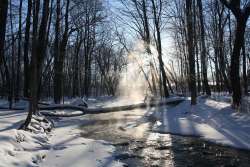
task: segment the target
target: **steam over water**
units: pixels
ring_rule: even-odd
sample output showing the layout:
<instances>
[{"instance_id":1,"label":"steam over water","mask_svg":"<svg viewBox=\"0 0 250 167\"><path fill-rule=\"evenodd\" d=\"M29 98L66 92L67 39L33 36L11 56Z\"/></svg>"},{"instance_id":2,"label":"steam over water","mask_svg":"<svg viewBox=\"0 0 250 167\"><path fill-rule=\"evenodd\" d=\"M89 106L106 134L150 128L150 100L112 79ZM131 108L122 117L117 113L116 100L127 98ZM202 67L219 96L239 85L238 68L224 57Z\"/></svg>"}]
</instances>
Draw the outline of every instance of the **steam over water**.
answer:
<instances>
[{"instance_id":1,"label":"steam over water","mask_svg":"<svg viewBox=\"0 0 250 167\"><path fill-rule=\"evenodd\" d=\"M119 86L119 96L129 98L133 100L139 100L144 99L147 94L150 94L149 86L147 80L151 78L152 69L150 65L156 62L156 51L154 47L150 46L152 53L153 54L148 54L145 50L145 48L143 42L138 42L134 49L128 54L127 59L127 68L122 72L120 81Z\"/></svg>"}]
</instances>

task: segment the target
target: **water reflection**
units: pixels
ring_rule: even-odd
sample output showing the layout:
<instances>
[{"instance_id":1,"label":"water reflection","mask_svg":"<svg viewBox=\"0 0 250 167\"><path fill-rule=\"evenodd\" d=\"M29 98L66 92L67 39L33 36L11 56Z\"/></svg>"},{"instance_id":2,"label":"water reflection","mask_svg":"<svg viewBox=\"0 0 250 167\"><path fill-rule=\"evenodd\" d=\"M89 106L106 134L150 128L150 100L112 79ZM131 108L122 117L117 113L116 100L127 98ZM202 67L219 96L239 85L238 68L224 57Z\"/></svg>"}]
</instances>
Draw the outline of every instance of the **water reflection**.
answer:
<instances>
[{"instance_id":1,"label":"water reflection","mask_svg":"<svg viewBox=\"0 0 250 167\"><path fill-rule=\"evenodd\" d=\"M82 136L89 138L108 141L116 147L116 159L126 163L127 165L132 167L137 166L165 166L181 166L203 166L207 167L216 166L239 166L245 167L250 166L250 152L248 151L239 150L221 146L207 142L197 138L176 136L177 135L161 134L152 132L151 129L152 125L158 120L150 115L156 108L150 108L152 109L144 110L140 109L129 111L91 115L86 116L86 122L81 126L82 132Z\"/></svg>"}]
</instances>

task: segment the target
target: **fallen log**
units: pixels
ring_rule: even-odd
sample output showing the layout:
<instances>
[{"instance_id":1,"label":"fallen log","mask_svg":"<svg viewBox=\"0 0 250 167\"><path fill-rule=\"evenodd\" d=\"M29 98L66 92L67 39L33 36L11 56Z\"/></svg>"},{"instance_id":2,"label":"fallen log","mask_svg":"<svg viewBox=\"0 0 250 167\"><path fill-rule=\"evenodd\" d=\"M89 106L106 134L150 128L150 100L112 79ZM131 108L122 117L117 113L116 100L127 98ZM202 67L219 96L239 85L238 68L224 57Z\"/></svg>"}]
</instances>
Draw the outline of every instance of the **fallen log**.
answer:
<instances>
[{"instance_id":1,"label":"fallen log","mask_svg":"<svg viewBox=\"0 0 250 167\"><path fill-rule=\"evenodd\" d=\"M108 107L92 108L88 108L83 106L79 106L67 104L59 104L49 105L43 106L45 105L39 105L39 110L42 110L39 112L45 116L56 117L72 117L79 116L87 114L98 114L112 112L123 111L137 109L141 109L149 107L161 106L166 105L174 105L179 103L185 100L184 98L175 98L173 99L169 99L162 101L158 101L144 102L136 104L127 105L121 106ZM49 110L74 110L78 112L63 112L65 113L52 112ZM27 108L21 107L14 107L10 110L24 110ZM0 109L4 109L9 110L9 108L7 107L0 107Z\"/></svg>"},{"instance_id":2,"label":"fallen log","mask_svg":"<svg viewBox=\"0 0 250 167\"><path fill-rule=\"evenodd\" d=\"M38 106L39 110L65 110L63 109L67 110L65 109L76 110L85 111L86 107L80 106L70 105L64 104L61 104L57 105L47 105L45 106L41 105L43 106L40 105ZM24 110L27 108L23 107L14 107L10 108L8 107L4 107L0 106L0 109L5 110Z\"/></svg>"},{"instance_id":3,"label":"fallen log","mask_svg":"<svg viewBox=\"0 0 250 167\"><path fill-rule=\"evenodd\" d=\"M10 107L12 108L6 107L1 107L0 105L0 110L25 110L25 108L23 107Z\"/></svg>"},{"instance_id":4,"label":"fallen log","mask_svg":"<svg viewBox=\"0 0 250 167\"><path fill-rule=\"evenodd\" d=\"M84 111L88 108L82 106L78 106L65 104L59 104L57 105L43 106L39 106L39 109L42 110L75 110Z\"/></svg>"},{"instance_id":5,"label":"fallen log","mask_svg":"<svg viewBox=\"0 0 250 167\"><path fill-rule=\"evenodd\" d=\"M12 106L11 108L3 106L0 106L0 110L23 110L27 108L24 107L20 107ZM47 106L51 105L49 103L41 102L39 100L38 105ZM21 97L18 98L24 101L28 101L29 103L30 99L29 98Z\"/></svg>"},{"instance_id":6,"label":"fallen log","mask_svg":"<svg viewBox=\"0 0 250 167\"><path fill-rule=\"evenodd\" d=\"M98 114L112 112L124 111L128 110L139 109L150 107L160 106L167 105L174 105L184 101L184 98L179 98L177 99L172 99L164 101L157 102L153 102L145 103L146 102L141 103L128 105L122 106L107 107L93 108L87 108L78 106L66 105L62 105L50 106L40 107L40 110L64 110L68 109L73 110L77 110L80 112L70 113L60 113L44 111L41 111L42 114L46 116L55 117L72 117L79 116L87 114Z\"/></svg>"}]
</instances>

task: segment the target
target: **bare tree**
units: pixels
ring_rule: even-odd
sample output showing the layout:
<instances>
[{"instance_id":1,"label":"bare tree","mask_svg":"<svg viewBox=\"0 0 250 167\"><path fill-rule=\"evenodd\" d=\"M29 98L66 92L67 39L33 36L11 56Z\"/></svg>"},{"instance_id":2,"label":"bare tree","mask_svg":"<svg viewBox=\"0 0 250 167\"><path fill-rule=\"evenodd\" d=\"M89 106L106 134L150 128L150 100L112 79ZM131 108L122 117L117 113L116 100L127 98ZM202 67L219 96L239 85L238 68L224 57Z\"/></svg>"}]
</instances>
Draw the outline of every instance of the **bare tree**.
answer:
<instances>
[{"instance_id":1,"label":"bare tree","mask_svg":"<svg viewBox=\"0 0 250 167\"><path fill-rule=\"evenodd\" d=\"M6 28L7 13L8 11L8 0L2 0L0 3L0 65L2 65L4 57L4 49Z\"/></svg>"},{"instance_id":2,"label":"bare tree","mask_svg":"<svg viewBox=\"0 0 250 167\"><path fill-rule=\"evenodd\" d=\"M33 3L33 9L34 13L33 18L33 47L31 59L30 76L30 96L31 98L29 106L29 112L24 124L22 124L20 128L23 129L27 129L30 122L33 114L37 114L38 104L38 89L39 79L41 75L41 67L45 53L46 43L46 38L45 33L46 35L49 12L49 5L50 0L43 0L43 7L42 14L41 23L38 31L38 16L37 18L39 11L40 1L34 0Z\"/></svg>"},{"instance_id":3,"label":"bare tree","mask_svg":"<svg viewBox=\"0 0 250 167\"><path fill-rule=\"evenodd\" d=\"M27 14L26 19L25 37L24 42L24 54L23 52L24 58L24 87L23 91L24 93L24 97L28 97L29 95L29 64L29 47L30 35L31 19L32 4L32 0L28 0Z\"/></svg>"},{"instance_id":4,"label":"bare tree","mask_svg":"<svg viewBox=\"0 0 250 167\"><path fill-rule=\"evenodd\" d=\"M155 28L156 32L156 43L158 54L159 66L160 70L160 74L162 78L162 84L164 92L164 97L168 97L169 95L168 89L167 86L167 78L164 66L164 63L162 59L162 51L161 34L161 24L162 12L163 4L162 0L151 0L153 13L154 23ZM170 87L170 84L169 85Z\"/></svg>"},{"instance_id":5,"label":"bare tree","mask_svg":"<svg viewBox=\"0 0 250 167\"><path fill-rule=\"evenodd\" d=\"M19 7L19 19L18 36L18 51L16 72L16 81L15 86L16 84L15 89L16 87L15 94L16 100L18 99L20 91L20 81L21 75L20 77L21 73L21 57L22 51L21 53L22 49L22 6L23 0L20 0Z\"/></svg>"},{"instance_id":6,"label":"bare tree","mask_svg":"<svg viewBox=\"0 0 250 167\"><path fill-rule=\"evenodd\" d=\"M62 94L61 95L62 91L61 82L59 77L61 77L60 74L59 67L62 62L60 60L60 40L59 42L60 34L60 29L61 11L61 0L56 0L56 16L55 31L54 48L54 74L55 72L54 81L54 99L55 103L60 103Z\"/></svg>"},{"instance_id":7,"label":"bare tree","mask_svg":"<svg viewBox=\"0 0 250 167\"><path fill-rule=\"evenodd\" d=\"M235 39L234 44L233 52L231 56L231 62L230 67L231 65L230 76L232 86L233 96L233 107L239 107L239 106L241 102L241 92L240 75L240 71L239 73L240 67L240 55L242 47L244 43L244 38L247 20L248 20L250 13L250 2L248 1L242 9L241 6L241 0L229 0L231 1L225 0L220 0L226 7L230 9L230 10L234 15L236 19Z\"/></svg>"},{"instance_id":8,"label":"bare tree","mask_svg":"<svg viewBox=\"0 0 250 167\"><path fill-rule=\"evenodd\" d=\"M197 94L196 89L195 64L194 48L193 33L194 33L193 29L193 25L192 14L193 16L192 9L192 5L193 1L191 0L186 0L186 14L187 32L187 41L188 53L189 71L189 79L188 77L189 83L189 87L191 94L191 105L195 105L196 103L196 98Z\"/></svg>"},{"instance_id":9,"label":"bare tree","mask_svg":"<svg viewBox=\"0 0 250 167\"><path fill-rule=\"evenodd\" d=\"M204 88L207 95L209 96L211 95L211 91L209 85L208 86L207 69L207 58L206 53L207 55L205 40L205 33L204 22L203 9L202 0L197 0L198 7L199 11L200 30L201 34L201 56L202 72L202 84Z\"/></svg>"}]
</instances>

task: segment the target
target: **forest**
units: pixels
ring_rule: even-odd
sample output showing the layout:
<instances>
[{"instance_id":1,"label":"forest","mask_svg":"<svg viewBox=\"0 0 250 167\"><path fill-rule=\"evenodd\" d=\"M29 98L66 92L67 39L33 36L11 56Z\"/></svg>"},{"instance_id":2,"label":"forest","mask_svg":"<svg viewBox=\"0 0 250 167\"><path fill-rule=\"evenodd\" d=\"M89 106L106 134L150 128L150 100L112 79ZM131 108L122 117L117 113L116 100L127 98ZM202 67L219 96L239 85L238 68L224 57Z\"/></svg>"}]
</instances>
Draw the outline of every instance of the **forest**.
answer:
<instances>
[{"instance_id":1,"label":"forest","mask_svg":"<svg viewBox=\"0 0 250 167\"><path fill-rule=\"evenodd\" d=\"M0 155L8 158L0 158L1 166L72 166L124 166L192 166L248 166L250 161L249 155L250 147L250 41L250 0L76 0L0 0L0 146ZM155 135L151 144L147 143ZM196 156L201 156L201 161L197 160Z\"/></svg>"}]
</instances>

